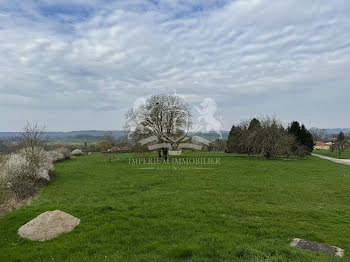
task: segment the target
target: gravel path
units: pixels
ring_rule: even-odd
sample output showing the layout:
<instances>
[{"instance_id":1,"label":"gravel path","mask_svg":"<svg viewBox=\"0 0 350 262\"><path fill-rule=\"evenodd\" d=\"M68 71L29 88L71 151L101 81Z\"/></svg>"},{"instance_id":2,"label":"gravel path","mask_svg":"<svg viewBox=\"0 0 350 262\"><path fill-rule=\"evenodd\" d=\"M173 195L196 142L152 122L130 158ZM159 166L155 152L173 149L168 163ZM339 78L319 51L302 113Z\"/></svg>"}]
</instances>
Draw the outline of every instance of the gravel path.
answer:
<instances>
[{"instance_id":1,"label":"gravel path","mask_svg":"<svg viewBox=\"0 0 350 262\"><path fill-rule=\"evenodd\" d=\"M325 156L317 154L311 154L314 156L324 159L335 162L336 163L348 165L350 165L350 159L339 159Z\"/></svg>"}]
</instances>

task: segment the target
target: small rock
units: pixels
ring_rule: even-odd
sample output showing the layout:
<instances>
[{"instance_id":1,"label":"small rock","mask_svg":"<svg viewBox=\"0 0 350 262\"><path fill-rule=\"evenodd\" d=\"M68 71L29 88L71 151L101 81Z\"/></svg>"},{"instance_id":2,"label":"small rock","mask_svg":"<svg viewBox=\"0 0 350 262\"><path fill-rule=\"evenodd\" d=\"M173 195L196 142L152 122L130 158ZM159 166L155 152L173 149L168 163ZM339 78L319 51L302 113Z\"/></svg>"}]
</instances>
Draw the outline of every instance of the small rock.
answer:
<instances>
[{"instance_id":1,"label":"small rock","mask_svg":"<svg viewBox=\"0 0 350 262\"><path fill-rule=\"evenodd\" d=\"M59 210L53 211L48 211L41 214L35 218L19 228L18 235L26 239L42 241L48 240L56 237L62 233L70 232L80 223L80 219L77 218L67 213L63 212Z\"/></svg>"},{"instance_id":2,"label":"small rock","mask_svg":"<svg viewBox=\"0 0 350 262\"><path fill-rule=\"evenodd\" d=\"M331 246L320 243L302 239L298 238L294 238L290 245L293 247L301 248L301 249L314 251L315 252L324 253L334 255L339 257L343 257L344 255L344 250L340 248L335 246Z\"/></svg>"}]
</instances>

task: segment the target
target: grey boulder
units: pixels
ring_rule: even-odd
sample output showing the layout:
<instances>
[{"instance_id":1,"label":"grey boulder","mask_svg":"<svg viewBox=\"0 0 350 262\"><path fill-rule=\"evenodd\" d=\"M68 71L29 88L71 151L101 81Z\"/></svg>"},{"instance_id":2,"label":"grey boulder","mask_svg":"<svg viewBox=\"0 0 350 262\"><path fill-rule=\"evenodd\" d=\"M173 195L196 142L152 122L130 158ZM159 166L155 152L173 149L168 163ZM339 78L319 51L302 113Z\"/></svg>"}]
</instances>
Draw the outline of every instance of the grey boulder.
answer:
<instances>
[{"instance_id":1,"label":"grey boulder","mask_svg":"<svg viewBox=\"0 0 350 262\"><path fill-rule=\"evenodd\" d=\"M18 235L22 237L27 239L39 241L43 241L51 239L56 237L62 233L70 232L80 223L80 219L77 218L69 214L59 210L53 211L48 211L41 214L35 218L19 228Z\"/></svg>"}]
</instances>

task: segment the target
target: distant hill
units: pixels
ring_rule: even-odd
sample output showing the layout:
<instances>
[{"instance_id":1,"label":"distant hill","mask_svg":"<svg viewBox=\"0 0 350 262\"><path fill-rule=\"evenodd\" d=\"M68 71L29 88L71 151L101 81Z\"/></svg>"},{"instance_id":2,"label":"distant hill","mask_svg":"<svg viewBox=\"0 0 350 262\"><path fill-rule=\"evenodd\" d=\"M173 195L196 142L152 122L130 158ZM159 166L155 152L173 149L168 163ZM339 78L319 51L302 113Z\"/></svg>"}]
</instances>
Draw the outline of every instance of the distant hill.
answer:
<instances>
[{"instance_id":1,"label":"distant hill","mask_svg":"<svg viewBox=\"0 0 350 262\"><path fill-rule=\"evenodd\" d=\"M98 130L80 130L80 131L60 132L46 132L46 136L50 138L71 138L85 136L89 136L102 137L106 134L111 134L115 137L118 138L123 136L126 134L125 131L121 130L110 131Z\"/></svg>"},{"instance_id":2,"label":"distant hill","mask_svg":"<svg viewBox=\"0 0 350 262\"><path fill-rule=\"evenodd\" d=\"M63 140L70 139L77 139L90 141L99 140L106 134L112 134L116 138L120 138L126 135L126 132L122 130L107 131L103 130L79 130L81 131L58 132L46 132L45 137L49 140L57 141L63 139ZM21 132L0 132L0 138L5 139L12 139L20 136ZM204 137L210 140L214 140L219 138L217 133L213 132L207 133L197 133L197 135ZM221 131L223 137L225 140L228 136L229 131Z\"/></svg>"},{"instance_id":3,"label":"distant hill","mask_svg":"<svg viewBox=\"0 0 350 262\"><path fill-rule=\"evenodd\" d=\"M79 130L81 131L60 132L45 132L45 137L46 137L51 140L51 139L56 140L56 139L69 138L85 138L89 140L93 140L95 138L100 138L104 136L106 134L112 134L114 137L119 138L125 135L125 131L120 130L112 131L89 130ZM0 132L0 138L14 138L20 136L21 132Z\"/></svg>"},{"instance_id":4,"label":"distant hill","mask_svg":"<svg viewBox=\"0 0 350 262\"><path fill-rule=\"evenodd\" d=\"M194 134L197 136L199 136L212 141L218 139L219 139L219 135L215 132L211 132L213 131L206 133L201 132ZM229 131L221 131L222 137L222 139L227 139L228 137Z\"/></svg>"},{"instance_id":5,"label":"distant hill","mask_svg":"<svg viewBox=\"0 0 350 262\"><path fill-rule=\"evenodd\" d=\"M0 138L12 138L20 135L20 132L0 132Z\"/></svg>"},{"instance_id":6,"label":"distant hill","mask_svg":"<svg viewBox=\"0 0 350 262\"><path fill-rule=\"evenodd\" d=\"M105 134L112 134L116 138L120 138L126 135L126 132L122 130L106 131L108 130L78 130L80 131L58 132L46 132L45 135L49 140L70 139L78 139L90 141L96 140L100 140ZM328 134L332 135L333 134L339 134L340 131L342 131L346 134L350 134L350 128L330 128L326 129ZM0 132L0 138L5 139L7 138L12 139L16 137L20 136L21 132ZM210 140L214 140L219 138L217 133L213 132L209 132L207 133L197 133L196 135L206 138ZM229 131L221 131L224 140L228 138Z\"/></svg>"},{"instance_id":7,"label":"distant hill","mask_svg":"<svg viewBox=\"0 0 350 262\"><path fill-rule=\"evenodd\" d=\"M350 128L334 128L330 129L327 129L327 133L330 134L338 134L342 131L343 133L348 134L350 133Z\"/></svg>"}]
</instances>

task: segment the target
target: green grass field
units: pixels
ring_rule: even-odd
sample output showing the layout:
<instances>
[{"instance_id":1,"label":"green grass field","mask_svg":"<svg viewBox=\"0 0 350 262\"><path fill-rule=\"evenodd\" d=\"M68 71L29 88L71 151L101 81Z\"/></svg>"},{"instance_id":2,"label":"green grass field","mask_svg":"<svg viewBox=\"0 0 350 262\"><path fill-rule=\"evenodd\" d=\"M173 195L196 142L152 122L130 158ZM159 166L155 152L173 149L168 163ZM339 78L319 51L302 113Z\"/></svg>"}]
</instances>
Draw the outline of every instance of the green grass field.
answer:
<instances>
[{"instance_id":1,"label":"green grass field","mask_svg":"<svg viewBox=\"0 0 350 262\"><path fill-rule=\"evenodd\" d=\"M46 187L31 205L6 214L0 218L0 261L73 261L249 261L350 261L350 167L314 157L301 160L264 160L251 157L219 153L187 154L190 157L220 157L221 165L205 166L212 169L178 170L157 170L139 169L129 164L129 154L122 155L119 160L108 163L105 155L99 154L78 158L55 164L57 178ZM61 235L53 240L42 242L35 242L19 238L16 231L19 227L44 211L60 209L81 219L81 223L73 232ZM345 257L341 259L289 247L290 240L295 237L303 238L345 248Z\"/></svg>"},{"instance_id":2,"label":"green grass field","mask_svg":"<svg viewBox=\"0 0 350 262\"><path fill-rule=\"evenodd\" d=\"M332 151L326 150L314 150L313 153L322 155L335 158L342 159L350 159L350 151L349 149L343 152L342 152L340 156L339 155L338 151L330 152Z\"/></svg>"}]
</instances>

